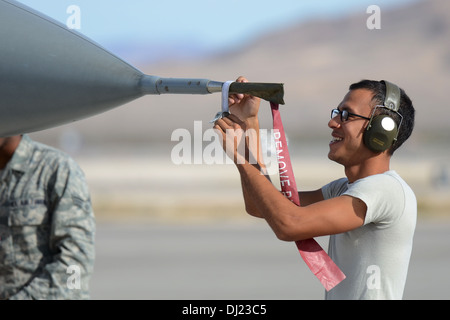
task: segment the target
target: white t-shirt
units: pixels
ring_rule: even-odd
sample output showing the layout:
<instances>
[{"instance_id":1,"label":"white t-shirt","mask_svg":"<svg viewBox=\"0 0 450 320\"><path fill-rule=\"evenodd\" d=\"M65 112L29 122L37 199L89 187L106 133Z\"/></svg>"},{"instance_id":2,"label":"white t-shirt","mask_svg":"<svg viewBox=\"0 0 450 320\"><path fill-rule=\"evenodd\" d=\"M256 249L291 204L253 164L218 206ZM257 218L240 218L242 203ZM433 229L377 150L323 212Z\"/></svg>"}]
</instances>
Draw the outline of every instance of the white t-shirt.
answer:
<instances>
[{"instance_id":1,"label":"white t-shirt","mask_svg":"<svg viewBox=\"0 0 450 320\"><path fill-rule=\"evenodd\" d=\"M347 278L324 295L326 299L402 299L411 253L417 214L417 202L413 191L395 171L388 171L382 174L374 175L356 181L350 184L346 178L339 179L328 184L321 189L325 199L346 195L358 198L366 204L367 208L364 225L348 232L330 236L329 247L329 255L345 274Z\"/></svg>"}]
</instances>

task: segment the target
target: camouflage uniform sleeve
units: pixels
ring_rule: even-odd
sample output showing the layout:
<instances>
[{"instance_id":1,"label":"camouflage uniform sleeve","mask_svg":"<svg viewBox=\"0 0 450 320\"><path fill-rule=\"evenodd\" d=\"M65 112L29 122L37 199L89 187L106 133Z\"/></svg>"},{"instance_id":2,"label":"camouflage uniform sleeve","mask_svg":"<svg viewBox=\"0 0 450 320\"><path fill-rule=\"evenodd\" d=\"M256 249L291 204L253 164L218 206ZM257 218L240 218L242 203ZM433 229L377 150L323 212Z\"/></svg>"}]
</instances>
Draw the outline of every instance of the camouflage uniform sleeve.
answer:
<instances>
[{"instance_id":1,"label":"camouflage uniform sleeve","mask_svg":"<svg viewBox=\"0 0 450 320\"><path fill-rule=\"evenodd\" d=\"M69 158L65 163L60 162L57 170L49 183L48 189L50 202L48 206L51 211L51 222L49 240L50 251L54 254L51 258L36 276L21 290L9 299L89 299L89 281L93 271L95 252L94 244L95 236L95 220L88 188L83 172L73 160Z\"/></svg>"}]
</instances>

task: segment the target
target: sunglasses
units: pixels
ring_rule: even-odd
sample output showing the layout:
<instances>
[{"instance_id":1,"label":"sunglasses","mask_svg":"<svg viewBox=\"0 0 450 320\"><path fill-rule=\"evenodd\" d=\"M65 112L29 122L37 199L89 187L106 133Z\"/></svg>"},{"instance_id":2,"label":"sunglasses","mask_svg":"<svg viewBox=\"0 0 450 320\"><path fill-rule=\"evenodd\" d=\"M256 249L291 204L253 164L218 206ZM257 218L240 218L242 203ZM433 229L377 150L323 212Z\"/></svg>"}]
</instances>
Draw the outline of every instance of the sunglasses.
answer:
<instances>
[{"instance_id":1,"label":"sunglasses","mask_svg":"<svg viewBox=\"0 0 450 320\"><path fill-rule=\"evenodd\" d=\"M340 110L336 108L331 111L331 119L332 119L338 115L340 115L340 118L341 122L347 121L349 117L349 116L353 116L362 118L368 120L370 120L370 118L359 115L352 113L351 113L346 110L344 110L340 111Z\"/></svg>"}]
</instances>

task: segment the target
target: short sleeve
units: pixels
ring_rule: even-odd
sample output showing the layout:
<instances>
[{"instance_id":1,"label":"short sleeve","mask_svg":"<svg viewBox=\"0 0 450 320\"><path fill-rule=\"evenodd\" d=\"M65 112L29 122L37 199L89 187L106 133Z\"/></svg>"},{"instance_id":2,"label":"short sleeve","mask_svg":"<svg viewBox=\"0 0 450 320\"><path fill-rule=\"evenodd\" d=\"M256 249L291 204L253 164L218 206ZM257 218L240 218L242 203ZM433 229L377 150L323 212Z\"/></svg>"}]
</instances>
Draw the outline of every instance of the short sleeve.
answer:
<instances>
[{"instance_id":1,"label":"short sleeve","mask_svg":"<svg viewBox=\"0 0 450 320\"><path fill-rule=\"evenodd\" d=\"M344 192L347 190L347 186L348 182L347 178L342 178L337 180L333 181L322 187L322 193L325 200L339 196Z\"/></svg>"},{"instance_id":2,"label":"short sleeve","mask_svg":"<svg viewBox=\"0 0 450 320\"><path fill-rule=\"evenodd\" d=\"M348 195L360 199L366 204L367 208L364 224L375 223L382 225L388 225L398 220L403 212L404 211L405 199L404 192L401 183L393 176L385 174L379 174L358 180L353 183L348 185L348 189L342 195Z\"/></svg>"}]
</instances>

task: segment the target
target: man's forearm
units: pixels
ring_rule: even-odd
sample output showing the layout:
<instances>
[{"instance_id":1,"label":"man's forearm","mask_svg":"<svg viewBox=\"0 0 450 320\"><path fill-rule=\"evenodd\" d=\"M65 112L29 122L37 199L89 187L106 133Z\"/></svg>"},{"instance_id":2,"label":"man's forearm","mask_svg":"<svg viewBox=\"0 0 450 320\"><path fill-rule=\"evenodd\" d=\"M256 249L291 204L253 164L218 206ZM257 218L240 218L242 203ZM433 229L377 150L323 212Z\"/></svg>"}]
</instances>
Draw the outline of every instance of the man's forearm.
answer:
<instances>
[{"instance_id":1,"label":"man's forearm","mask_svg":"<svg viewBox=\"0 0 450 320\"><path fill-rule=\"evenodd\" d=\"M256 169L270 181L270 178L265 167L260 141L259 122L256 118L252 121L246 121L247 131L245 137L246 141L245 141L247 157L246 160ZM254 200L247 189L248 188L244 178L243 178L241 174L241 185L245 204L246 212L253 216L262 218L263 216L259 212L256 205L255 206Z\"/></svg>"},{"instance_id":2,"label":"man's forearm","mask_svg":"<svg viewBox=\"0 0 450 320\"><path fill-rule=\"evenodd\" d=\"M251 200L252 210L258 214L256 216L264 218L274 231L277 236L281 239L285 239L285 227L291 218L291 213L298 207L290 201L276 189L273 185L265 176L261 174L258 168L248 163L237 165L241 177L242 185L245 187L246 197Z\"/></svg>"},{"instance_id":3,"label":"man's forearm","mask_svg":"<svg viewBox=\"0 0 450 320\"><path fill-rule=\"evenodd\" d=\"M256 205L254 202L254 198L251 197L249 192L247 183L246 184L245 179L241 174L241 185L243 193L244 200L247 213L248 213L253 216L263 218ZM261 164L257 164L253 165L256 169L270 181L270 177L267 173L265 167L260 165Z\"/></svg>"}]
</instances>

